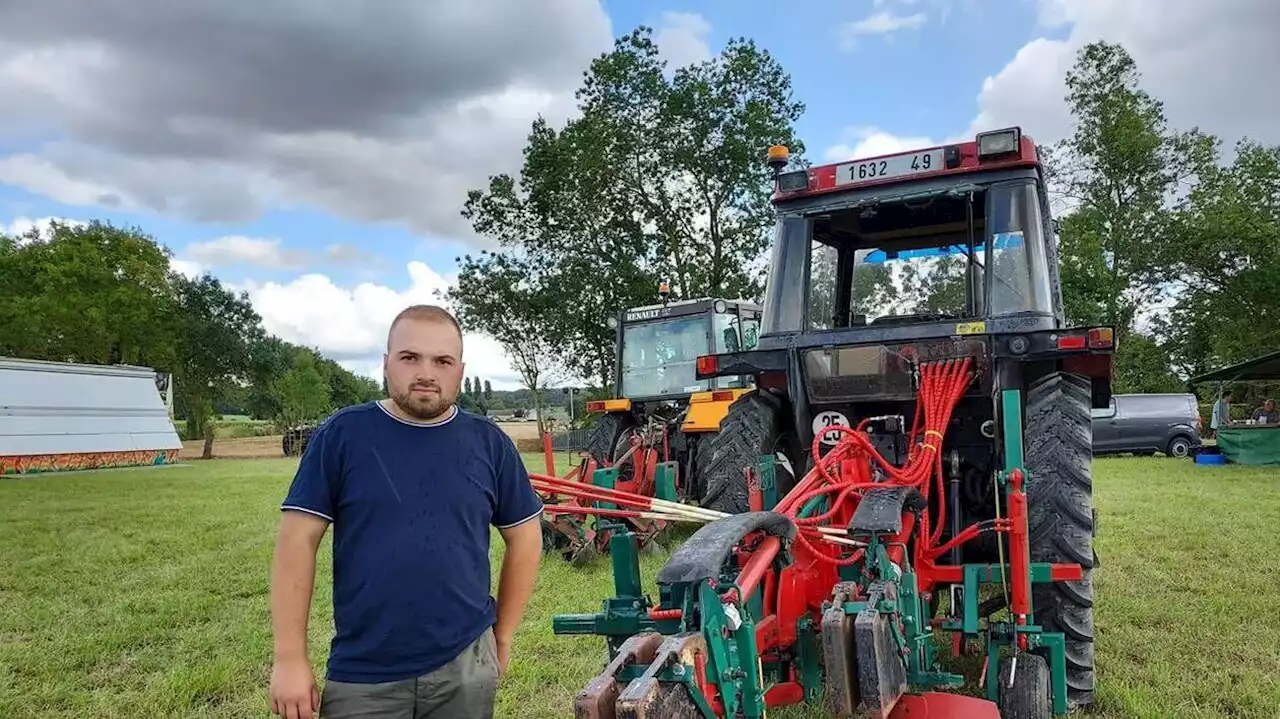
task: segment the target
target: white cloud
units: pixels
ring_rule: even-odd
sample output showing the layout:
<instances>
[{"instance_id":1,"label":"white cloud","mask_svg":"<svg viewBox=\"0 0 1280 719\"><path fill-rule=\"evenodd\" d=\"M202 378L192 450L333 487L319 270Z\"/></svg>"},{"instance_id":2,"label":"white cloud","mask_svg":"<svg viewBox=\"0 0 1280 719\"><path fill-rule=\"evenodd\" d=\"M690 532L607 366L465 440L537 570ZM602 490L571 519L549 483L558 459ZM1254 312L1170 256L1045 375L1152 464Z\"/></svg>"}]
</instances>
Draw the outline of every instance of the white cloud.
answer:
<instances>
[{"instance_id":1,"label":"white cloud","mask_svg":"<svg viewBox=\"0 0 1280 719\"><path fill-rule=\"evenodd\" d=\"M1162 102L1171 127L1182 129L1198 126L1223 138L1227 147L1245 135L1267 142L1280 142L1280 86L1269 76L1270 68L1280 67L1280 44L1275 43L1275 32L1280 26L1280 4L1250 0L1222 0L1213 4L1189 0L1040 0L1040 24L1047 29L1070 27L1066 40L1035 39L1025 45L1003 69L986 79L978 96L979 110L967 134L1016 124L1039 142L1051 143L1071 132L1064 79L1079 49L1091 41L1104 40L1123 45L1137 63L1142 87Z\"/></svg>"},{"instance_id":2,"label":"white cloud","mask_svg":"<svg viewBox=\"0 0 1280 719\"><path fill-rule=\"evenodd\" d=\"M411 303L444 304L435 293L446 290L454 278L443 276L421 261L412 261L406 266L410 282L408 289L398 290L384 285L368 282L349 287L338 286L327 275L316 273L304 274L285 284L246 282L237 288L247 292L255 309L262 317L265 330L289 342L317 348L321 353L338 361L351 370L381 380L381 357L386 345L386 334L395 315ZM512 368L501 346L489 336L464 334L464 357L468 375L490 380L496 389L517 389L522 385L519 376Z\"/></svg>"},{"instance_id":3,"label":"white cloud","mask_svg":"<svg viewBox=\"0 0 1280 719\"><path fill-rule=\"evenodd\" d=\"M217 238L211 240L191 243L187 246L186 253L195 260L211 267L235 265L247 265L268 269L300 269L306 267L309 259L308 253L285 248L280 238L263 238L231 235Z\"/></svg>"},{"instance_id":4,"label":"white cloud","mask_svg":"<svg viewBox=\"0 0 1280 719\"><path fill-rule=\"evenodd\" d=\"M827 162L840 162L901 152L933 146L941 143L925 137L898 136L877 127L863 126L854 126L845 129L842 133L842 141L826 150L825 157Z\"/></svg>"},{"instance_id":5,"label":"white cloud","mask_svg":"<svg viewBox=\"0 0 1280 719\"><path fill-rule=\"evenodd\" d=\"M654 35L654 41L663 59L667 61L669 70L706 61L711 58L711 51L707 42L707 37L713 27L701 14L668 11L662 13L662 23Z\"/></svg>"},{"instance_id":6,"label":"white cloud","mask_svg":"<svg viewBox=\"0 0 1280 719\"><path fill-rule=\"evenodd\" d=\"M197 262L176 257L170 258L170 268L174 271L179 273L192 280L205 272L206 268Z\"/></svg>"},{"instance_id":7,"label":"white cloud","mask_svg":"<svg viewBox=\"0 0 1280 719\"><path fill-rule=\"evenodd\" d=\"M26 240L22 237L33 229L37 230L39 237L46 240L51 236L51 224L56 223L68 226L84 226L88 223L68 218L47 216L40 218L30 218L23 216L13 218L9 223L0 223L0 235L19 239L19 244L25 244Z\"/></svg>"},{"instance_id":8,"label":"white cloud","mask_svg":"<svg viewBox=\"0 0 1280 719\"><path fill-rule=\"evenodd\" d=\"M861 20L846 23L840 26L839 33L842 45L848 50L856 44L856 38L860 36L875 35L890 35L903 30L917 30L927 22L927 15L923 13L916 13L909 15L899 15L891 11L879 11Z\"/></svg>"}]
</instances>

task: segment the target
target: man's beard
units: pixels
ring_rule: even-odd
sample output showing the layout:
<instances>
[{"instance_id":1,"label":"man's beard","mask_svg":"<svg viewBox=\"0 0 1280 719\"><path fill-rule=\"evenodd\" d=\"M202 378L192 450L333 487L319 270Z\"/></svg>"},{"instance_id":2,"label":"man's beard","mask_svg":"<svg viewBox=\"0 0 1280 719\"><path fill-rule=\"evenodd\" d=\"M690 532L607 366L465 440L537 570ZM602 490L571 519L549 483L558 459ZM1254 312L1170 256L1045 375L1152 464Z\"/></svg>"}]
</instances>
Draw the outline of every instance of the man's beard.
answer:
<instances>
[{"instance_id":1,"label":"man's beard","mask_svg":"<svg viewBox=\"0 0 1280 719\"><path fill-rule=\"evenodd\" d=\"M438 386L434 388L440 393L433 396L429 395L425 396L414 395L412 386L403 391L391 393L393 401L407 414L420 420L429 421L442 416L452 405L452 401L446 397Z\"/></svg>"}]
</instances>

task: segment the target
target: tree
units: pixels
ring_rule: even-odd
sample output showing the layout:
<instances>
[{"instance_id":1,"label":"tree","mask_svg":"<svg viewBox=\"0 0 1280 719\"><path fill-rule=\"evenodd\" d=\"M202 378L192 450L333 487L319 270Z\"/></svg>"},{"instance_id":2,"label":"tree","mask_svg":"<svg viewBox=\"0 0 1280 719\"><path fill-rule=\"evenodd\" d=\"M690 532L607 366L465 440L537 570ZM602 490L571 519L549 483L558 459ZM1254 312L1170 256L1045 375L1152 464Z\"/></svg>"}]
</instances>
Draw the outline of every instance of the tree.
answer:
<instances>
[{"instance_id":1,"label":"tree","mask_svg":"<svg viewBox=\"0 0 1280 719\"><path fill-rule=\"evenodd\" d=\"M1237 145L1235 159L1229 167L1214 166L1204 171L1199 183L1187 193L1174 215L1172 243L1177 249L1168 273L1182 291L1162 327L1172 339L1178 364L1189 374L1252 358L1280 347L1280 147L1267 147L1245 139Z\"/></svg>"},{"instance_id":2,"label":"tree","mask_svg":"<svg viewBox=\"0 0 1280 719\"><path fill-rule=\"evenodd\" d=\"M1078 208L1061 222L1060 242L1062 286L1068 319L1078 323L1107 323L1116 326L1121 356L1138 309L1159 299L1163 288L1163 265L1168 260L1169 212L1167 202L1180 185L1201 170L1210 157L1211 140L1196 131L1180 134L1168 130L1161 103L1140 89L1137 66L1122 46L1097 41L1082 48L1066 77L1067 100L1076 123L1074 133L1052 150L1052 170L1064 197Z\"/></svg>"},{"instance_id":3,"label":"tree","mask_svg":"<svg viewBox=\"0 0 1280 719\"><path fill-rule=\"evenodd\" d=\"M170 252L140 230L119 228L95 221L82 226L53 222L46 237L34 228L19 239L6 239L0 246L0 354L36 359L104 364L133 364L165 369L174 361L174 345L165 323L174 306L168 278Z\"/></svg>"},{"instance_id":4,"label":"tree","mask_svg":"<svg viewBox=\"0 0 1280 719\"><path fill-rule=\"evenodd\" d=\"M483 396L486 401L491 401L493 397L491 384L489 380L485 380L483 386Z\"/></svg>"},{"instance_id":5,"label":"tree","mask_svg":"<svg viewBox=\"0 0 1280 719\"><path fill-rule=\"evenodd\" d=\"M213 435L209 423L215 404L232 389L237 378L250 377L254 369L251 349L265 337L259 315L254 311L246 294L236 295L224 288L219 280L207 274L193 280L172 272L170 278L175 294L175 309L170 326L176 341L175 390L186 410L188 438L204 436L205 440L204 457L211 458Z\"/></svg>"},{"instance_id":6,"label":"tree","mask_svg":"<svg viewBox=\"0 0 1280 719\"><path fill-rule=\"evenodd\" d=\"M532 395L535 409L541 410L546 406L545 393L549 381L556 377L561 365L557 349L547 338L542 329L556 301L556 291L531 281L528 267L505 255L484 253L477 259L467 258L461 267L457 284L445 293L446 299L457 308L457 319L465 330L485 333L493 337L502 347ZM544 429L541 411L538 428Z\"/></svg>"},{"instance_id":7,"label":"tree","mask_svg":"<svg viewBox=\"0 0 1280 719\"><path fill-rule=\"evenodd\" d=\"M469 397L472 393L472 383L470 377L466 377L464 381L464 388L463 393Z\"/></svg>"},{"instance_id":8,"label":"tree","mask_svg":"<svg viewBox=\"0 0 1280 719\"><path fill-rule=\"evenodd\" d=\"M331 410L330 397L331 387L318 369L317 357L310 351L304 350L294 353L292 367L275 380L272 386L273 393L279 398L280 410L277 420L282 428L320 420Z\"/></svg>"},{"instance_id":9,"label":"tree","mask_svg":"<svg viewBox=\"0 0 1280 719\"><path fill-rule=\"evenodd\" d=\"M608 387L612 380L613 336L604 319L624 308L654 302L659 279L672 277L675 294L688 298L704 296L759 297L763 276L749 269L767 247L772 216L769 200L772 185L762 157L769 144L785 143L801 158L804 148L791 128L804 106L791 100L790 79L770 54L746 40L731 40L717 58L667 74L647 26L617 40L613 50L594 60L577 95L581 115L558 132L540 117L532 126L518 182L505 173L491 178L486 190L471 190L463 214L480 234L490 236L533 284L556 288L556 300L541 329L548 341L561 347L570 371Z\"/></svg>"}]
</instances>

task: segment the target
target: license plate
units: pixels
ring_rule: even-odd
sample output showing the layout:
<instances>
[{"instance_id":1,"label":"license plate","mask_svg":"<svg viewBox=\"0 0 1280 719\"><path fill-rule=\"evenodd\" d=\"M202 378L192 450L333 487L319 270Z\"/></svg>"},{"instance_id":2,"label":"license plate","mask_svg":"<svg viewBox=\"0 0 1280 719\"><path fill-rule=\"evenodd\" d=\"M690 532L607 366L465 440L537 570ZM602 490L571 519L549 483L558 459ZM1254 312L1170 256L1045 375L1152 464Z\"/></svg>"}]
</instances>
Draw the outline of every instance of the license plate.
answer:
<instances>
[{"instance_id":1,"label":"license plate","mask_svg":"<svg viewBox=\"0 0 1280 719\"><path fill-rule=\"evenodd\" d=\"M863 160L836 165L836 185L844 185L931 172L943 169L943 153L941 149L909 153L882 158Z\"/></svg>"}]
</instances>

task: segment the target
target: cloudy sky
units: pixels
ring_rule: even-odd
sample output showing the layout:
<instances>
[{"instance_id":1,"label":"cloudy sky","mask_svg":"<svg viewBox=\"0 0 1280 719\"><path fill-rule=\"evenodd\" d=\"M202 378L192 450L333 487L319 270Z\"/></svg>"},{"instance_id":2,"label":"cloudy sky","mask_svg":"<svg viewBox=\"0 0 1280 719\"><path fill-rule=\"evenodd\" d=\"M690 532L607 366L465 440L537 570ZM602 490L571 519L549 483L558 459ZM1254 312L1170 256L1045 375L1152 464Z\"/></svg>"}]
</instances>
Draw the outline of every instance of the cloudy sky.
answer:
<instances>
[{"instance_id":1,"label":"cloudy sky","mask_svg":"<svg viewBox=\"0 0 1280 719\"><path fill-rule=\"evenodd\" d=\"M798 127L815 160L845 160L966 137L978 131L1016 124L1042 142L1069 132L1062 78L1079 46L1100 37L1126 45L1176 127L1199 126L1232 142L1242 136L1280 143L1280 85L1272 77L1280 62L1280 3L1264 0L816 0L788 13L763 0L664 2L565 0L357 0L321 3L263 0L254 3L19 0L0 5L0 230L20 230L53 217L141 226L172 249L182 272L209 271L249 293L268 331L290 341L315 346L354 370L379 377L380 350L390 318L407 303L432 300L456 270L454 257L480 244L458 213L466 192L495 172L516 171L529 123L540 113L559 123L573 113L573 93L589 60L639 23L653 26L665 57L675 65L707 59L730 37L751 36L780 58L807 110ZM467 337L468 368L500 388L519 385L499 347L480 337Z\"/></svg>"}]
</instances>

